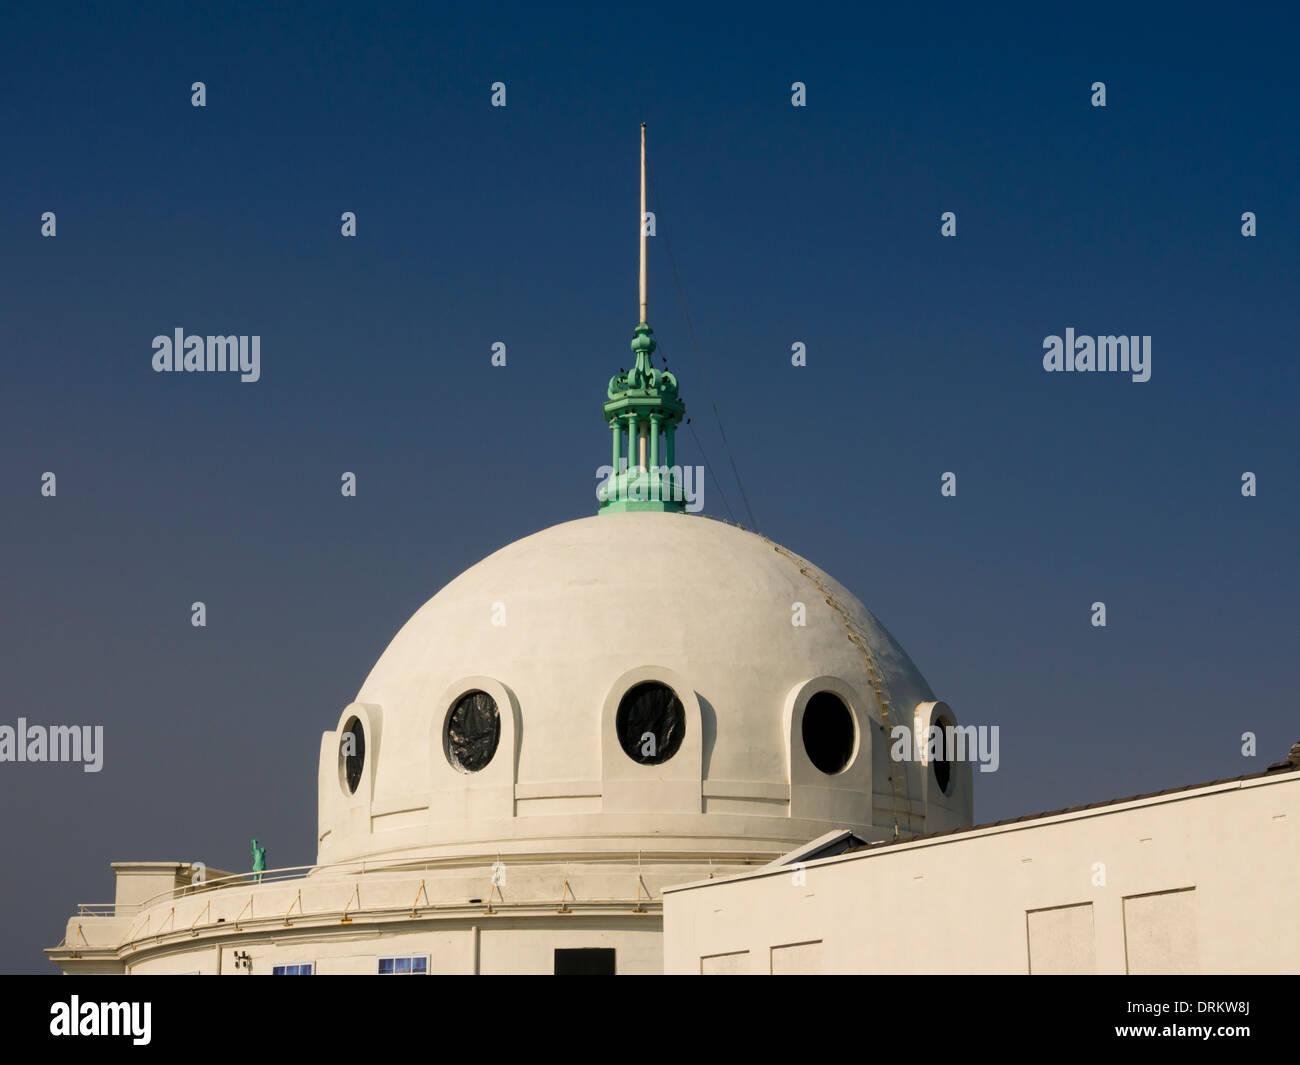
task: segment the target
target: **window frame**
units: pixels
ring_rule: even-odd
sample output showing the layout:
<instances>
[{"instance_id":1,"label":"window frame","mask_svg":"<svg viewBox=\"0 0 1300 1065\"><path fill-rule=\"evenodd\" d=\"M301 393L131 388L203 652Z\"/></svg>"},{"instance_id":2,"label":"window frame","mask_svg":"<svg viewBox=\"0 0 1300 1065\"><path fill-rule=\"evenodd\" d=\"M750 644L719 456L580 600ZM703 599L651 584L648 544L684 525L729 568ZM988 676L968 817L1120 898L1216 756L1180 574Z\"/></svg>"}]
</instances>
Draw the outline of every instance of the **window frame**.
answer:
<instances>
[{"instance_id":1,"label":"window frame","mask_svg":"<svg viewBox=\"0 0 1300 1065\"><path fill-rule=\"evenodd\" d=\"M376 975L430 975L431 955L426 953L376 956ZM400 972L395 969L389 972L383 972L383 964L386 961L392 962L407 961L413 964L409 971ZM422 970L416 971L414 964L417 960L423 963Z\"/></svg>"},{"instance_id":2,"label":"window frame","mask_svg":"<svg viewBox=\"0 0 1300 1065\"><path fill-rule=\"evenodd\" d=\"M614 724L615 732L624 755L637 765L645 767L658 767L672 761L681 750L686 737L688 716L685 702L674 686L661 680L652 678L639 681L629 686L620 697L615 711ZM656 734L656 756L650 760L644 760L628 748L625 742L622 719L625 708L634 694L642 689L661 689L669 694L673 700L667 705L675 711L677 729L676 742L666 754L658 750L658 738Z\"/></svg>"}]
</instances>

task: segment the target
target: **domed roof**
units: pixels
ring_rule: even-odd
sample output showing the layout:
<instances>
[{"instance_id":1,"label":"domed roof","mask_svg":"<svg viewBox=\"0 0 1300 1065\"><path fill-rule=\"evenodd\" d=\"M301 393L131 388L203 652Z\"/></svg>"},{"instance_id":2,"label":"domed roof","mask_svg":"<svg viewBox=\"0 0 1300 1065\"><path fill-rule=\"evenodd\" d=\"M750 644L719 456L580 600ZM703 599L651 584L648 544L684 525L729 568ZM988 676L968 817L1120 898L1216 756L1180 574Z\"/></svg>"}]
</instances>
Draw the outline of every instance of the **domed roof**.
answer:
<instances>
[{"instance_id":1,"label":"domed roof","mask_svg":"<svg viewBox=\"0 0 1300 1065\"><path fill-rule=\"evenodd\" d=\"M571 707L577 681L606 683L635 665L664 664L687 677L720 713L738 713L736 735L719 737L719 770L764 728L759 706L778 699L798 680L830 672L856 679L864 665L846 634L844 620L799 570L802 565L824 583L866 637L897 701L908 707L935 697L908 655L856 597L811 563L740 527L696 515L641 513L592 516L554 526L507 545L466 570L425 603L396 635L363 684L357 699L427 718L428 683L444 686L456 673L495 675L511 685L539 727L562 724L573 740L583 730L580 721L550 717ZM541 777L572 765L572 753L551 745L529 744L521 754L521 778ZM792 625L793 603L806 604L807 625ZM503 606L493 624L493 605Z\"/></svg>"},{"instance_id":2,"label":"domed roof","mask_svg":"<svg viewBox=\"0 0 1300 1065\"><path fill-rule=\"evenodd\" d=\"M607 513L561 524L512 543L462 573L419 609L394 637L333 732L324 736L321 759L321 861L418 852L445 855L554 849L561 838L571 851L669 848L698 853L769 848L779 853L835 827L850 827L867 839L948 826L945 811L969 822L969 795L926 794L926 774L913 764L897 775L885 726L908 725L934 705L934 694L902 648L853 595L813 565L755 534L715 520L681 513ZM663 685L680 699L677 750L660 761L648 761L628 747L619 704L639 684ZM456 741L459 729L485 706L496 715L494 736L483 732L471 772ZM817 722L805 710L820 692L830 706L827 743L844 747L834 764L814 765ZM337 745L358 721L365 751L348 765ZM474 691L478 702L453 709ZM925 822L929 806L944 816Z\"/></svg>"},{"instance_id":3,"label":"domed roof","mask_svg":"<svg viewBox=\"0 0 1300 1065\"><path fill-rule=\"evenodd\" d=\"M836 828L874 840L971 824L970 763L913 760L918 745L896 746L900 726L919 739L934 725L956 724L897 642L852 594L810 563L760 536L687 512L687 479L675 460L675 432L686 411L675 376L653 364L657 343L648 322L645 128L642 124L639 319L632 343L635 365L611 377L602 408L612 447L598 515L550 528L505 547L463 573L418 610L392 641L333 730L322 737L319 774L319 863L372 859L472 861L491 855L600 861L616 852L686 864L776 857Z\"/></svg>"}]
</instances>

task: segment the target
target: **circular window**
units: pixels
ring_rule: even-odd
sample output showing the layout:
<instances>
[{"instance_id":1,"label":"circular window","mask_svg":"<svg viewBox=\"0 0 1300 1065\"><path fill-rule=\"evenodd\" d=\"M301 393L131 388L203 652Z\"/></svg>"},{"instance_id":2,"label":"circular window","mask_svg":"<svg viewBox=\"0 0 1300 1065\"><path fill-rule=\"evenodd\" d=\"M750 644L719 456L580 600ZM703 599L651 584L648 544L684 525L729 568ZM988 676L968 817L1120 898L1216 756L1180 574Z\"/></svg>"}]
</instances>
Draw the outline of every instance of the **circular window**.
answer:
<instances>
[{"instance_id":1,"label":"circular window","mask_svg":"<svg viewBox=\"0 0 1300 1065\"><path fill-rule=\"evenodd\" d=\"M839 773L847 766L853 755L856 738L856 729L852 714L839 696L827 691L821 691L812 696L805 707L802 720L802 736L805 749L810 760L817 769L829 775Z\"/></svg>"},{"instance_id":2,"label":"circular window","mask_svg":"<svg viewBox=\"0 0 1300 1065\"><path fill-rule=\"evenodd\" d=\"M621 698L616 717L616 728L622 748L631 759L643 765L655 765L666 761L676 754L681 744L685 729L685 715L682 703L672 688L657 682L645 682L634 686Z\"/></svg>"},{"instance_id":3,"label":"circular window","mask_svg":"<svg viewBox=\"0 0 1300 1065\"><path fill-rule=\"evenodd\" d=\"M939 729L936 745L937 751L932 763L936 781L944 794L948 793L951 780L953 751L949 749L947 738L947 730L950 726L948 722L940 721L935 721L934 725Z\"/></svg>"},{"instance_id":4,"label":"circular window","mask_svg":"<svg viewBox=\"0 0 1300 1065\"><path fill-rule=\"evenodd\" d=\"M355 793L360 782L365 758L365 744L364 729L359 718L353 717L348 721L340 742L340 757L343 769L345 782L350 793Z\"/></svg>"},{"instance_id":5,"label":"circular window","mask_svg":"<svg viewBox=\"0 0 1300 1065\"><path fill-rule=\"evenodd\" d=\"M445 738L447 754L453 766L462 772L468 773L480 771L488 765L497 750L500 737L500 718L496 701L486 692L475 690L462 695L455 703L446 723Z\"/></svg>"}]
</instances>

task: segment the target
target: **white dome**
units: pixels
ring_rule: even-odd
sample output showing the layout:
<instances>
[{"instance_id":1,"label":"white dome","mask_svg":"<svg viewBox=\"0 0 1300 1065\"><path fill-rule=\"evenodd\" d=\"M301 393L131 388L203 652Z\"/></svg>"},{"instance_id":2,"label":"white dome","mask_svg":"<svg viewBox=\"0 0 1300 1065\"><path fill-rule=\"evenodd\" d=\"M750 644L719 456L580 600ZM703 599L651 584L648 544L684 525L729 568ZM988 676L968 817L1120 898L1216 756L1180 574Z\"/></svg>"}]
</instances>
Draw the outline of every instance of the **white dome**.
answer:
<instances>
[{"instance_id":1,"label":"white dome","mask_svg":"<svg viewBox=\"0 0 1300 1065\"><path fill-rule=\"evenodd\" d=\"M814 566L756 535L713 519L674 513L601 514L558 525L510 544L464 572L419 609L394 638L320 750L320 862L369 857L441 857L643 850L692 856L782 852L840 826L870 839L955 827L971 822L970 777L957 765L946 795L915 762L896 781L879 699L850 629L862 637L885 680L894 726L947 712L901 647L854 596ZM677 753L656 765L638 764L620 745L615 723L619 702L628 689L645 680L668 684L682 701L684 734ZM489 763L478 772L466 773L449 757L445 739L448 714L462 694L487 691L500 713L500 741ZM816 769L803 745L803 711L820 690L838 695L853 720L847 766L832 774ZM352 791L338 745L354 717L362 723L364 745Z\"/></svg>"}]
</instances>

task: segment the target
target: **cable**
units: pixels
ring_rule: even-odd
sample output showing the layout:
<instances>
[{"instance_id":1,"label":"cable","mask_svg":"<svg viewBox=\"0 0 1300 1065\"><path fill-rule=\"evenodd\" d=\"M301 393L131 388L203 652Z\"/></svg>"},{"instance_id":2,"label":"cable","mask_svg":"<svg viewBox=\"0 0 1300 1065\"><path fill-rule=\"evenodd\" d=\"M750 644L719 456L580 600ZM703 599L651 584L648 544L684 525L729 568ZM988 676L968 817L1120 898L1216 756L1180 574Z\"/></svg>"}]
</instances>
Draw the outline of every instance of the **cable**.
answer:
<instances>
[{"instance_id":1,"label":"cable","mask_svg":"<svg viewBox=\"0 0 1300 1065\"><path fill-rule=\"evenodd\" d=\"M734 457L727 440L718 408L708 381L699 345L695 333L668 238L664 235L663 239L691 340L697 356L701 372L701 379L717 422L722 440L743 502L753 529L757 531L758 525L741 480ZM647 165L647 185L651 196L657 207L658 199ZM714 482L718 485L718 477L714 473Z\"/></svg>"},{"instance_id":2,"label":"cable","mask_svg":"<svg viewBox=\"0 0 1300 1065\"><path fill-rule=\"evenodd\" d=\"M716 474L709 465L707 458L704 454L703 448L698 436L693 425L688 423L688 427L691 431L696 443L700 450L706 468L712 477L716 488L721 498L729 516L734 523L736 521L734 513L721 486Z\"/></svg>"},{"instance_id":3,"label":"cable","mask_svg":"<svg viewBox=\"0 0 1300 1065\"><path fill-rule=\"evenodd\" d=\"M732 521L736 522L736 518L715 471L707 458L701 441L693 424L688 419L686 425L690 430L700 452L704 467L712 478L719 495ZM662 354L662 345L658 345L658 349ZM665 355L665 367L667 362Z\"/></svg>"}]
</instances>

